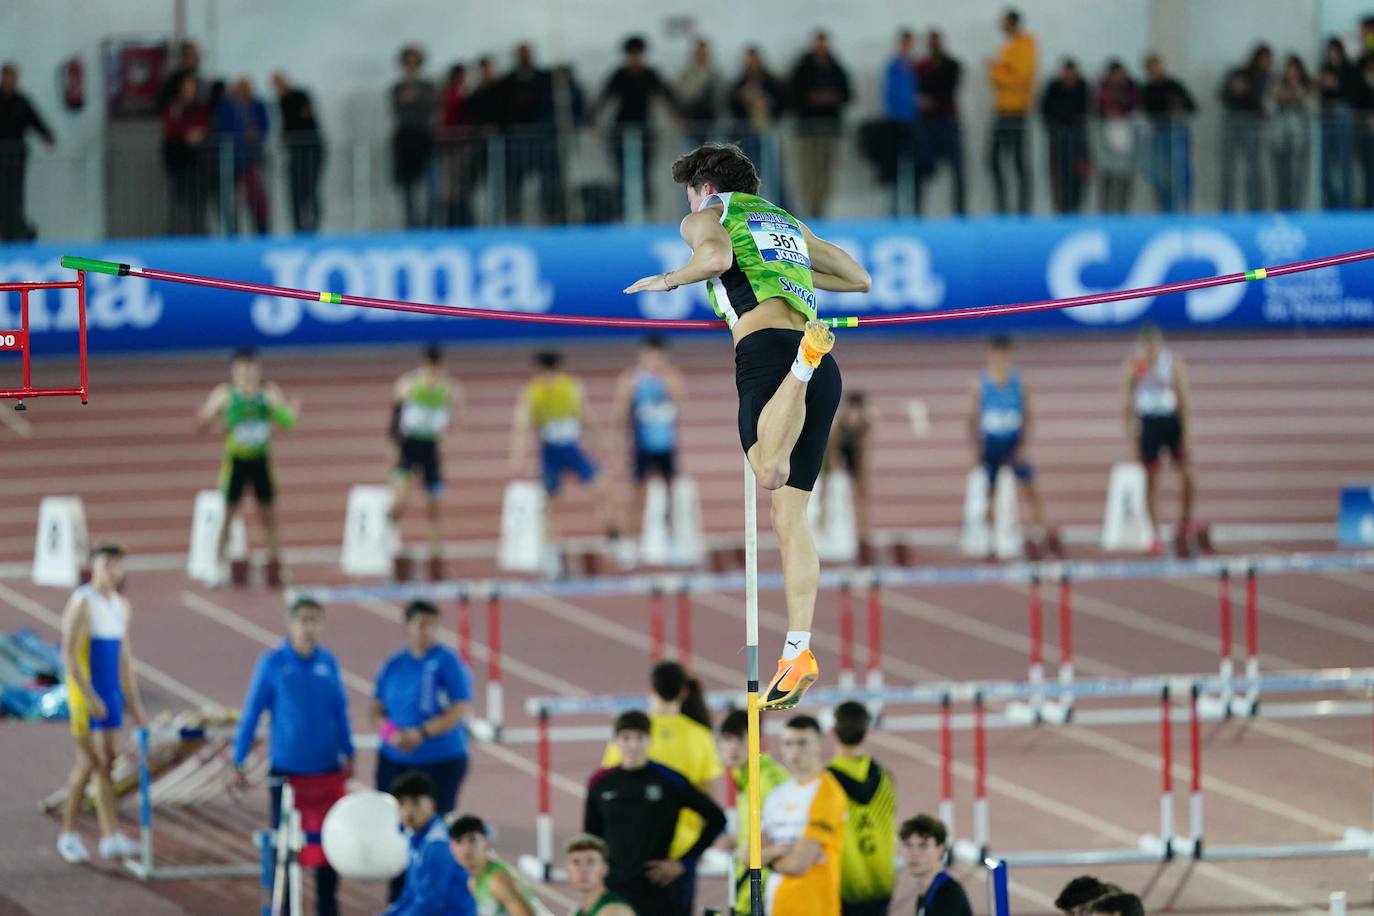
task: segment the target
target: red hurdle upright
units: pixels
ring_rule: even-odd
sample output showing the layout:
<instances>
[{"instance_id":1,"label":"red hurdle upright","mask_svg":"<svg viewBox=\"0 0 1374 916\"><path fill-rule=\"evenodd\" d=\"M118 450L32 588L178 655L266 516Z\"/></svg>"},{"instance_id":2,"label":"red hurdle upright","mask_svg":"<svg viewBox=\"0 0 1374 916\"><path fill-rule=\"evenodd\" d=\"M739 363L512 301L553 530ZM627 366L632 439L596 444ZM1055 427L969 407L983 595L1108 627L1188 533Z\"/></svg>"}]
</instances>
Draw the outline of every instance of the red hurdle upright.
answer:
<instances>
[{"instance_id":1,"label":"red hurdle upright","mask_svg":"<svg viewBox=\"0 0 1374 916\"><path fill-rule=\"evenodd\" d=\"M651 661L656 664L664 659L665 624L663 598L660 586L656 583L651 587L650 596L650 651Z\"/></svg>"},{"instance_id":2,"label":"red hurdle upright","mask_svg":"<svg viewBox=\"0 0 1374 916\"><path fill-rule=\"evenodd\" d=\"M471 597L465 586L459 593L457 604L457 624L458 646L459 652L465 663L471 668L473 663L471 649L472 628L471 613Z\"/></svg>"},{"instance_id":3,"label":"red hurdle upright","mask_svg":"<svg viewBox=\"0 0 1374 916\"><path fill-rule=\"evenodd\" d=\"M1034 572L1030 578L1028 588L1028 618L1029 654L1028 681L1033 687L1031 705L1033 709L1038 709L1044 699L1040 689L1044 679L1043 650L1043 613L1039 572Z\"/></svg>"},{"instance_id":4,"label":"red hurdle upright","mask_svg":"<svg viewBox=\"0 0 1374 916\"><path fill-rule=\"evenodd\" d=\"M950 693L945 693L941 700L940 715L940 760L941 758L939 818L945 824L948 837L957 837L955 825L955 807L953 793L952 700Z\"/></svg>"},{"instance_id":5,"label":"red hurdle upright","mask_svg":"<svg viewBox=\"0 0 1374 916\"><path fill-rule=\"evenodd\" d=\"M868 668L866 686L868 690L882 690L884 685L882 666L882 609L880 581L875 573L869 580L869 587L867 597L867 656Z\"/></svg>"},{"instance_id":6,"label":"red hurdle upright","mask_svg":"<svg viewBox=\"0 0 1374 916\"><path fill-rule=\"evenodd\" d=\"M75 396L84 404L89 401L86 296L86 269L76 269L76 280L68 281L0 283L0 292L18 292L20 296L20 328L0 330L0 351L21 351L21 386L17 388L0 388L0 399L17 399L16 410L25 410L24 399L34 397ZM78 306L78 334L79 388L33 388L31 374L31 360L30 294L36 290L76 290ZM84 263L84 259L72 259Z\"/></svg>"},{"instance_id":7,"label":"red hurdle upright","mask_svg":"<svg viewBox=\"0 0 1374 916\"><path fill-rule=\"evenodd\" d=\"M974 830L974 843L977 848L980 860L986 858L989 838L989 823L986 790L986 738L985 705L983 696L981 691L974 696L974 743L975 765Z\"/></svg>"},{"instance_id":8,"label":"red hurdle upright","mask_svg":"<svg viewBox=\"0 0 1374 916\"><path fill-rule=\"evenodd\" d=\"M494 730L499 734L503 721L502 654L502 640L501 603L499 590L494 584L488 593L487 620L489 653L488 662L487 707L487 718Z\"/></svg>"},{"instance_id":9,"label":"red hurdle upright","mask_svg":"<svg viewBox=\"0 0 1374 916\"><path fill-rule=\"evenodd\" d=\"M841 586L839 598L840 662L840 669L838 683L840 688L846 690L853 689L856 682L855 675L854 648L855 634L853 580L848 580Z\"/></svg>"},{"instance_id":10,"label":"red hurdle upright","mask_svg":"<svg viewBox=\"0 0 1374 916\"><path fill-rule=\"evenodd\" d=\"M678 589L676 597L676 604L678 655L678 662L686 669L690 671L692 666L693 649L691 603L690 590L685 581Z\"/></svg>"},{"instance_id":11,"label":"red hurdle upright","mask_svg":"<svg viewBox=\"0 0 1374 916\"><path fill-rule=\"evenodd\" d=\"M1072 685L1074 678L1072 620L1072 597L1070 573L1063 571L1059 579L1059 609L1060 655L1058 678L1060 685L1067 688ZM1072 707L1074 696L1069 690L1065 690L1060 701L1067 710Z\"/></svg>"}]
</instances>

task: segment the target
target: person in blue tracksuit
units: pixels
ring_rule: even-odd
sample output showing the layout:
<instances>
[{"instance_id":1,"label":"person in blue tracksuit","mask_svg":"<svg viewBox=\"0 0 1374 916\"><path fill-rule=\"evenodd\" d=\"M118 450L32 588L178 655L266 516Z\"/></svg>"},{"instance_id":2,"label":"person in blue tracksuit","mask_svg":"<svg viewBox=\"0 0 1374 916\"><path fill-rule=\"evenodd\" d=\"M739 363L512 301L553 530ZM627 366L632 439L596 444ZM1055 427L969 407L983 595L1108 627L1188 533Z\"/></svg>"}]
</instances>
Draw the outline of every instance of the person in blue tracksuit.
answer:
<instances>
[{"instance_id":1,"label":"person in blue tracksuit","mask_svg":"<svg viewBox=\"0 0 1374 916\"><path fill-rule=\"evenodd\" d=\"M303 596L292 603L288 613L288 638L278 647L260 656L244 703L235 742L233 760L238 783L245 782L243 769L263 712L270 716L269 748L272 827L276 829L280 815L282 785L286 777L352 771L354 754L347 701L338 663L332 653L321 645L324 609L316 600ZM337 873L326 864L315 869L318 916L337 915Z\"/></svg>"},{"instance_id":2,"label":"person in blue tracksuit","mask_svg":"<svg viewBox=\"0 0 1374 916\"><path fill-rule=\"evenodd\" d=\"M1058 536L1047 525L1043 500L1035 484L1034 468L1026 457L1031 431L1032 409L1030 392L1013 362L1013 345L1010 337L998 333L987 342L987 367L971 382L968 431L975 462L985 470L988 478L987 519L991 528L995 501L996 481L1001 467L1009 467L1013 471L1029 510L1030 530L1027 546L1033 560L1042 544L1057 555L1062 552Z\"/></svg>"},{"instance_id":3,"label":"person in blue tracksuit","mask_svg":"<svg viewBox=\"0 0 1374 916\"><path fill-rule=\"evenodd\" d=\"M403 610L408 644L385 661L376 677L372 713L381 741L378 753L375 788L385 792L400 775L411 770L423 772L434 782L433 798L440 816L453 811L469 765L468 738L465 720L472 710L471 672L456 652L438 642L439 610L432 602L414 599ZM402 889L405 878L396 878L389 887L387 900L396 901Z\"/></svg>"},{"instance_id":4,"label":"person in blue tracksuit","mask_svg":"<svg viewBox=\"0 0 1374 916\"><path fill-rule=\"evenodd\" d=\"M399 803L401 823L409 833L410 853L403 892L381 916L477 916L476 902L469 885L469 873L455 859L450 848L448 826L436 810L434 782L423 772L409 771L402 774L389 788Z\"/></svg>"}]
</instances>

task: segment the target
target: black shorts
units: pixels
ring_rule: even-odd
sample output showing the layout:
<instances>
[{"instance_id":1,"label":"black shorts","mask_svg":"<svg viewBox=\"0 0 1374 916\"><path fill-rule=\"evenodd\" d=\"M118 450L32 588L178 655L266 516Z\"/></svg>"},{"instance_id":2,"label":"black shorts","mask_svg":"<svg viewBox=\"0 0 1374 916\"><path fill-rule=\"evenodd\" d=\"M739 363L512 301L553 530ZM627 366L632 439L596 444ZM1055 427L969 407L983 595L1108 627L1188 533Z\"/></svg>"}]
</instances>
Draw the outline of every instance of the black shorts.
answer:
<instances>
[{"instance_id":1,"label":"black shorts","mask_svg":"<svg viewBox=\"0 0 1374 916\"><path fill-rule=\"evenodd\" d=\"M401 440L396 471L399 475L406 476L416 472L421 476L426 490L431 495L439 495L443 489L443 481L437 441L433 439L425 439L408 437Z\"/></svg>"},{"instance_id":2,"label":"black shorts","mask_svg":"<svg viewBox=\"0 0 1374 916\"><path fill-rule=\"evenodd\" d=\"M864 901L842 901L841 912L842 916L886 916L889 910L890 898L881 898Z\"/></svg>"},{"instance_id":3,"label":"black shorts","mask_svg":"<svg viewBox=\"0 0 1374 916\"><path fill-rule=\"evenodd\" d=\"M667 483L671 483L675 476L676 455L674 451L662 452L648 452L640 450L635 451L633 463L634 480L641 483L653 475L659 477Z\"/></svg>"},{"instance_id":4,"label":"black shorts","mask_svg":"<svg viewBox=\"0 0 1374 916\"><path fill-rule=\"evenodd\" d=\"M753 332L739 341L735 349L736 381L739 398L738 421L741 444L746 453L758 441L757 424L762 411L789 373L802 337L802 331L769 328ZM839 368L832 356L827 354L815 371L805 393L806 416L802 430L790 456L790 475L785 485L801 490L812 491L824 461L833 420L842 397L842 384Z\"/></svg>"},{"instance_id":5,"label":"black shorts","mask_svg":"<svg viewBox=\"0 0 1374 916\"><path fill-rule=\"evenodd\" d=\"M1182 426L1178 416L1175 414L1162 416L1141 416L1139 445L1140 461L1148 467L1158 464L1161 452L1168 451L1175 465L1181 466L1187 463L1187 455L1182 443Z\"/></svg>"},{"instance_id":6,"label":"black shorts","mask_svg":"<svg viewBox=\"0 0 1374 916\"><path fill-rule=\"evenodd\" d=\"M271 506L275 498L275 485L269 457L264 456L259 458L236 458L231 456L225 459L225 464L222 470L222 487L227 505L231 507L237 506L241 501L246 488L251 488L259 506Z\"/></svg>"}]
</instances>

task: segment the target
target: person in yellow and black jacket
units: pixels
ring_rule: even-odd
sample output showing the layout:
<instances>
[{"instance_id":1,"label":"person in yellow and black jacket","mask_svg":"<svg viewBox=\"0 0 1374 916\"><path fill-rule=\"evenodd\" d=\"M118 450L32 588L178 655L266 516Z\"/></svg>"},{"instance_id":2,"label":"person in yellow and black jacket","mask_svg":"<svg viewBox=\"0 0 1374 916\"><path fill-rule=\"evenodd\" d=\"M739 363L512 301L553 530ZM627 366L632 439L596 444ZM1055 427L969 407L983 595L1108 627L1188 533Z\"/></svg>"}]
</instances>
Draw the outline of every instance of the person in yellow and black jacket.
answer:
<instances>
[{"instance_id":1,"label":"person in yellow and black jacket","mask_svg":"<svg viewBox=\"0 0 1374 916\"><path fill-rule=\"evenodd\" d=\"M863 746L871 721L870 713L862 703L850 701L836 706L833 731L837 742L837 751L828 768L843 790L847 800L847 819L845 823L841 861L841 899L843 916L883 916L887 913L895 878L895 867L897 793L892 775L869 756Z\"/></svg>"}]
</instances>

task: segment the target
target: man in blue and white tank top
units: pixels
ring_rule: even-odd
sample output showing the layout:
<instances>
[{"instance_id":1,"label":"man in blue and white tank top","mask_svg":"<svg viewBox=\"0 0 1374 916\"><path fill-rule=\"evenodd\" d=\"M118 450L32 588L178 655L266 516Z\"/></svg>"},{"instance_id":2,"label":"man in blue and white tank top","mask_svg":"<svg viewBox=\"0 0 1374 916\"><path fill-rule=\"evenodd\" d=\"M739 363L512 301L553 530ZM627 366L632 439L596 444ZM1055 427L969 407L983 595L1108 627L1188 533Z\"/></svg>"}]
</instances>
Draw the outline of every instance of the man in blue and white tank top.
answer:
<instances>
[{"instance_id":1,"label":"man in blue and white tank top","mask_svg":"<svg viewBox=\"0 0 1374 916\"><path fill-rule=\"evenodd\" d=\"M1139 333L1137 354L1124 368L1124 414L1128 438L1136 446L1139 459L1146 469L1147 488L1146 497L1150 519L1157 526L1160 520L1157 501L1159 464L1162 453L1167 452L1179 475L1181 504L1178 543L1181 551L1186 552L1190 540L1196 481L1188 457L1188 381L1183 360L1165 347L1162 333L1155 325L1143 325ZM1157 528L1150 549L1151 555L1161 551Z\"/></svg>"},{"instance_id":2,"label":"man in blue and white tank top","mask_svg":"<svg viewBox=\"0 0 1374 916\"><path fill-rule=\"evenodd\" d=\"M677 471L678 415L680 405L685 402L686 388L682 374L673 366L666 353L666 343L659 337L648 337L641 345L635 366L623 372L618 380L613 405L613 421L616 427L628 431L631 449L631 466L636 486L636 506L628 522L634 531L642 519L647 480L656 476L670 486Z\"/></svg>"},{"instance_id":3,"label":"man in blue and white tank top","mask_svg":"<svg viewBox=\"0 0 1374 916\"><path fill-rule=\"evenodd\" d=\"M1026 545L1034 554L1043 543L1052 553L1062 553L1058 537L1047 527L1043 500L1035 484L1034 468L1025 456L1030 435L1032 414L1030 392L1013 363L1013 343L1006 334L992 336L987 345L987 366L971 383L968 429L975 464L983 467L988 477L989 497L987 501L988 524L992 524L996 480L1002 467L1011 467L1030 514L1031 534Z\"/></svg>"},{"instance_id":4,"label":"man in blue and white tank top","mask_svg":"<svg viewBox=\"0 0 1374 916\"><path fill-rule=\"evenodd\" d=\"M102 859L128 858L139 854L139 846L118 830L111 771L119 749L119 733L126 715L134 725L143 725L145 717L137 685L128 636L130 605L119 591L124 576L122 547L110 544L97 547L92 555L91 582L76 589L68 601L62 617L62 659L68 696L71 729L76 746L76 761L68 780L57 847L62 858L69 863L87 862L90 857L76 828L76 820L90 780L96 780L95 805L101 835L98 850Z\"/></svg>"}]
</instances>

